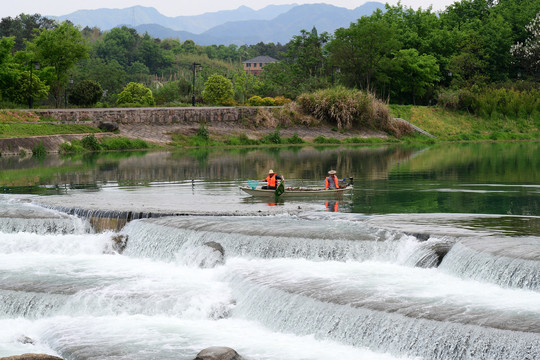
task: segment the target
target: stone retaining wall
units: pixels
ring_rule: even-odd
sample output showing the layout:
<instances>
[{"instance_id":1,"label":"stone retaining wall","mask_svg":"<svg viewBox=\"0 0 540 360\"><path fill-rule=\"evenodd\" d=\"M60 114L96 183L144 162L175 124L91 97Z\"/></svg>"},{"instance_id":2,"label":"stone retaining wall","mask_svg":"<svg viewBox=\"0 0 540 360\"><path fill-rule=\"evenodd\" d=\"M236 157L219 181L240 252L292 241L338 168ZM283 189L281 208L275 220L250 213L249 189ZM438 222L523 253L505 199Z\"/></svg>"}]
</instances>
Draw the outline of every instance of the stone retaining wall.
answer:
<instances>
[{"instance_id":1,"label":"stone retaining wall","mask_svg":"<svg viewBox=\"0 0 540 360\"><path fill-rule=\"evenodd\" d=\"M203 122L210 123L238 123L245 119L254 118L257 113L257 107L188 107L184 108L131 108L91 109L60 109L34 110L38 115L55 119L59 121L77 121L90 120L100 122L115 122L119 124L135 124L140 123L162 125L183 123L190 124L195 124Z\"/></svg>"}]
</instances>

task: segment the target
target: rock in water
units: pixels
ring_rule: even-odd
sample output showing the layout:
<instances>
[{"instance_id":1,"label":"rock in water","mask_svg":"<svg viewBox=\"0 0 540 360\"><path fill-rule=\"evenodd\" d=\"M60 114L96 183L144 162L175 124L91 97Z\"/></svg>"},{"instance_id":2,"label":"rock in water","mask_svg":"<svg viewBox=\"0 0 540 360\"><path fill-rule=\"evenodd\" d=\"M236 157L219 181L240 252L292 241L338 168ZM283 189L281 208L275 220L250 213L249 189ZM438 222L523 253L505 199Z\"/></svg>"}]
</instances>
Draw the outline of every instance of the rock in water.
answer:
<instances>
[{"instance_id":1,"label":"rock in water","mask_svg":"<svg viewBox=\"0 0 540 360\"><path fill-rule=\"evenodd\" d=\"M127 245L128 237L128 235L117 235L112 237L113 245L113 250L120 254L122 253Z\"/></svg>"},{"instance_id":2,"label":"rock in water","mask_svg":"<svg viewBox=\"0 0 540 360\"><path fill-rule=\"evenodd\" d=\"M21 335L18 339L17 337L17 341L23 344L30 344L34 345L35 343L35 341L29 337L24 335Z\"/></svg>"},{"instance_id":3,"label":"rock in water","mask_svg":"<svg viewBox=\"0 0 540 360\"><path fill-rule=\"evenodd\" d=\"M194 360L244 360L244 358L239 355L234 349L227 347L220 347L216 346L214 347L210 347L203 350L199 352Z\"/></svg>"},{"instance_id":4,"label":"rock in water","mask_svg":"<svg viewBox=\"0 0 540 360\"><path fill-rule=\"evenodd\" d=\"M117 123L113 122L100 122L98 126L98 128L104 131L111 132L117 131L119 129L119 125Z\"/></svg>"},{"instance_id":5,"label":"rock in water","mask_svg":"<svg viewBox=\"0 0 540 360\"><path fill-rule=\"evenodd\" d=\"M62 358L50 355L44 354L39 354L27 353L25 354L7 357L1 357L0 360L63 360Z\"/></svg>"},{"instance_id":6,"label":"rock in water","mask_svg":"<svg viewBox=\"0 0 540 360\"><path fill-rule=\"evenodd\" d=\"M200 251L199 255L201 256L199 263L199 267L204 268L212 268L218 265L223 265L225 261L224 258L224 250L221 244L216 242L212 241L211 242L207 242L203 244L205 250Z\"/></svg>"},{"instance_id":7,"label":"rock in water","mask_svg":"<svg viewBox=\"0 0 540 360\"><path fill-rule=\"evenodd\" d=\"M223 257L224 253L224 250L221 244L218 243L213 241L208 242L204 243L204 245L212 248L216 251L220 252Z\"/></svg>"}]
</instances>

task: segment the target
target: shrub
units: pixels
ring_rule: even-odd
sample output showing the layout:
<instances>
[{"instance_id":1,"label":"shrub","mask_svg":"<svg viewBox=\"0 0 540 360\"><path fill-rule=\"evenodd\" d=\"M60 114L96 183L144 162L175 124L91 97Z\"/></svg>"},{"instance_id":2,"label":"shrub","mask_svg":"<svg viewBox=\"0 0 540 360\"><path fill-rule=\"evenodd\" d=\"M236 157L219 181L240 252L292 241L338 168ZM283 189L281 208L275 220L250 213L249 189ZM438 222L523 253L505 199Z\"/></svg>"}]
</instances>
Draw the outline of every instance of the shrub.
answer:
<instances>
[{"instance_id":1,"label":"shrub","mask_svg":"<svg viewBox=\"0 0 540 360\"><path fill-rule=\"evenodd\" d=\"M313 140L313 143L320 144L340 144L341 142L339 139L333 138L332 137L328 138L322 135L318 136Z\"/></svg>"},{"instance_id":2,"label":"shrub","mask_svg":"<svg viewBox=\"0 0 540 360\"><path fill-rule=\"evenodd\" d=\"M40 158L44 158L47 154L47 152L42 142L39 143L39 144L32 149L32 157Z\"/></svg>"},{"instance_id":3,"label":"shrub","mask_svg":"<svg viewBox=\"0 0 540 360\"><path fill-rule=\"evenodd\" d=\"M498 98L492 94L488 93L482 93L479 97L478 99L479 103L479 113L484 116L487 117L492 117L497 108L498 100Z\"/></svg>"},{"instance_id":4,"label":"shrub","mask_svg":"<svg viewBox=\"0 0 540 360\"><path fill-rule=\"evenodd\" d=\"M521 92L521 102L523 103L523 107L528 117L531 118L535 110L540 107L540 93L537 91L529 91L525 92Z\"/></svg>"},{"instance_id":5,"label":"shrub","mask_svg":"<svg viewBox=\"0 0 540 360\"><path fill-rule=\"evenodd\" d=\"M277 129L272 133L267 135L261 140L263 143L272 144L281 144L282 142L282 140L280 136L279 129Z\"/></svg>"},{"instance_id":6,"label":"shrub","mask_svg":"<svg viewBox=\"0 0 540 360\"><path fill-rule=\"evenodd\" d=\"M263 101L263 99L259 96L256 95L251 97L248 100L248 104L251 106L261 106Z\"/></svg>"},{"instance_id":7,"label":"shrub","mask_svg":"<svg viewBox=\"0 0 540 360\"><path fill-rule=\"evenodd\" d=\"M449 110L457 110L459 106L459 94L457 91L451 90L443 90L438 93L437 100L437 104L442 107Z\"/></svg>"},{"instance_id":8,"label":"shrub","mask_svg":"<svg viewBox=\"0 0 540 360\"><path fill-rule=\"evenodd\" d=\"M98 141L94 135L92 134L93 135L88 135L82 138L81 143L82 147L90 151L97 151L101 149L101 147Z\"/></svg>"},{"instance_id":9,"label":"shrub","mask_svg":"<svg viewBox=\"0 0 540 360\"><path fill-rule=\"evenodd\" d=\"M81 153L86 151L80 144L80 142L73 140L71 143L67 142L62 143L59 148L59 152L63 154L72 153Z\"/></svg>"},{"instance_id":10,"label":"shrub","mask_svg":"<svg viewBox=\"0 0 540 360\"><path fill-rule=\"evenodd\" d=\"M182 79L177 81L173 81L166 83L162 86L153 90L153 94L155 101L157 105L163 105L176 102L182 101L189 102L189 97L191 90L192 86L186 79Z\"/></svg>"},{"instance_id":11,"label":"shrub","mask_svg":"<svg viewBox=\"0 0 540 360\"><path fill-rule=\"evenodd\" d=\"M260 144L260 140L255 140L249 139L247 135L246 134L242 134L237 137L231 136L224 142L228 145L236 146L243 145L256 145Z\"/></svg>"},{"instance_id":12,"label":"shrub","mask_svg":"<svg viewBox=\"0 0 540 360\"><path fill-rule=\"evenodd\" d=\"M299 137L297 133L296 132L292 137L284 139L284 142L288 144L302 144L306 142L300 137Z\"/></svg>"},{"instance_id":13,"label":"shrub","mask_svg":"<svg viewBox=\"0 0 540 360\"><path fill-rule=\"evenodd\" d=\"M477 113L479 107L478 104L477 95L471 91L467 89L465 89L458 92L458 109L463 110L474 113Z\"/></svg>"},{"instance_id":14,"label":"shrub","mask_svg":"<svg viewBox=\"0 0 540 360\"><path fill-rule=\"evenodd\" d=\"M274 101L275 105L280 106L282 106L291 102L291 99L286 98L282 96L278 96L274 98Z\"/></svg>"},{"instance_id":15,"label":"shrub","mask_svg":"<svg viewBox=\"0 0 540 360\"><path fill-rule=\"evenodd\" d=\"M275 100L273 98L269 97L266 97L262 99L262 101L261 105L264 106L274 106L275 104Z\"/></svg>"},{"instance_id":16,"label":"shrub","mask_svg":"<svg viewBox=\"0 0 540 360\"><path fill-rule=\"evenodd\" d=\"M80 106L86 107L91 106L97 103L101 98L103 94L103 90L100 84L95 81L91 80L83 80L75 85L74 89L70 92L69 99L70 103Z\"/></svg>"},{"instance_id":17,"label":"shrub","mask_svg":"<svg viewBox=\"0 0 540 360\"><path fill-rule=\"evenodd\" d=\"M210 136L209 132L204 123L201 123L197 131L196 136L200 138L202 140L206 140L207 142L210 138Z\"/></svg>"},{"instance_id":18,"label":"shrub","mask_svg":"<svg viewBox=\"0 0 540 360\"><path fill-rule=\"evenodd\" d=\"M117 104L120 105L135 104L141 106L154 106L155 102L151 90L147 88L142 84L138 83L130 82L119 95L117 100Z\"/></svg>"},{"instance_id":19,"label":"shrub","mask_svg":"<svg viewBox=\"0 0 540 360\"><path fill-rule=\"evenodd\" d=\"M205 87L202 94L204 101L211 104L220 105L224 105L225 103L229 103L233 100L234 96L234 92L232 82L228 79L221 75L214 74L208 78L204 85Z\"/></svg>"}]
</instances>

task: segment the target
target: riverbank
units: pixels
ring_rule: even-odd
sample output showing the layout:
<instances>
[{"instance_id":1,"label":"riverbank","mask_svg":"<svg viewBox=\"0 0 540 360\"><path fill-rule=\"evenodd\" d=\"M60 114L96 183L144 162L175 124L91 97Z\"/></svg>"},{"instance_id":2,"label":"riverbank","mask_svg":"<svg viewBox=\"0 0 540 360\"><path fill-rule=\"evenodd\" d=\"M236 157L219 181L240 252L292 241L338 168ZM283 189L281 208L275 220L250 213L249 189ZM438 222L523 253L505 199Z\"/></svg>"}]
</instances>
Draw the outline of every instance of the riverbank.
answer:
<instances>
[{"instance_id":1,"label":"riverbank","mask_svg":"<svg viewBox=\"0 0 540 360\"><path fill-rule=\"evenodd\" d=\"M391 105L390 110L395 122L405 120L418 128L416 135L399 139L380 131L369 129L359 129L339 130L334 126L309 119L286 121L272 116L273 108L194 108L88 109L69 109L25 111L5 110L0 111L0 155L29 154L38 144L43 144L47 152L58 152L62 142L69 142L93 133L98 137L120 137L143 140L157 147L167 148L213 146L249 146L291 144L357 144L411 142L457 141L540 140L540 119L516 119L496 117L492 119L483 119L467 113L452 112L436 107ZM107 120L118 125L118 130L113 133L103 132L98 128L99 124ZM200 137L201 126L204 126L205 136ZM435 138L421 134L422 129Z\"/></svg>"}]
</instances>

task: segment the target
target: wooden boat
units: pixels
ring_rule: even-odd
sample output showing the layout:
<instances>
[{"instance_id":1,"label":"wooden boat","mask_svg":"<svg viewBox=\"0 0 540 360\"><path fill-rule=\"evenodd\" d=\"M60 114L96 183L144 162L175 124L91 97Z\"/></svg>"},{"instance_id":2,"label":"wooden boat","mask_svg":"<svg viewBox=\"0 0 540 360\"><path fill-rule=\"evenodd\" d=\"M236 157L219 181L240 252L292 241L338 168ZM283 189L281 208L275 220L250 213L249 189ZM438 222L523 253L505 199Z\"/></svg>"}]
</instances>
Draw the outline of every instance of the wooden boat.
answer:
<instances>
[{"instance_id":1,"label":"wooden boat","mask_svg":"<svg viewBox=\"0 0 540 360\"><path fill-rule=\"evenodd\" d=\"M334 198L341 196L346 193L352 191L354 185L347 185L346 187L337 189L330 189L326 190L323 188L307 188L303 187L293 188L289 187L284 190L283 194L280 195L279 198L306 197ZM253 189L252 187L241 186L240 189L249 194L253 196L260 197L275 197L275 190L270 190L258 188Z\"/></svg>"}]
</instances>

